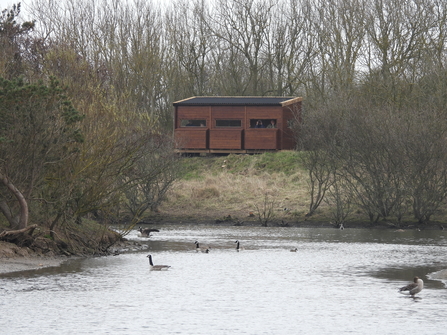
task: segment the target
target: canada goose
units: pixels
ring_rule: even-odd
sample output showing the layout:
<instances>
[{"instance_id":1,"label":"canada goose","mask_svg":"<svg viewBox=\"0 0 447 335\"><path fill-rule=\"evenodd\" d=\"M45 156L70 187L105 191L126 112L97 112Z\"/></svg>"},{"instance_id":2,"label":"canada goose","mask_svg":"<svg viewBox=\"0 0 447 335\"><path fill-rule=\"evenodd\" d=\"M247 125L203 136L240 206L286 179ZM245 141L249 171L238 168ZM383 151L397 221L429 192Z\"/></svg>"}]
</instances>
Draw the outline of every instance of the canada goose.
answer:
<instances>
[{"instance_id":1,"label":"canada goose","mask_svg":"<svg viewBox=\"0 0 447 335\"><path fill-rule=\"evenodd\" d=\"M341 230L344 230L344 226L342 222L339 226L340 231Z\"/></svg>"},{"instance_id":2,"label":"canada goose","mask_svg":"<svg viewBox=\"0 0 447 335\"><path fill-rule=\"evenodd\" d=\"M152 260L152 256L150 254L146 256L149 258L150 270L156 271L167 270L171 267L167 265L154 265Z\"/></svg>"},{"instance_id":3,"label":"canada goose","mask_svg":"<svg viewBox=\"0 0 447 335\"><path fill-rule=\"evenodd\" d=\"M407 285L399 289L399 292L403 294L408 294L412 296L422 291L424 285L423 280L416 276L415 278L414 276L414 282Z\"/></svg>"},{"instance_id":4,"label":"canada goose","mask_svg":"<svg viewBox=\"0 0 447 335\"><path fill-rule=\"evenodd\" d=\"M290 252L297 252L297 248L293 248L295 249L291 249Z\"/></svg>"},{"instance_id":5,"label":"canada goose","mask_svg":"<svg viewBox=\"0 0 447 335\"><path fill-rule=\"evenodd\" d=\"M150 237L150 233L153 232L159 232L159 230L157 229L145 228L139 227L138 231L139 231L141 236L144 237Z\"/></svg>"},{"instance_id":6,"label":"canada goose","mask_svg":"<svg viewBox=\"0 0 447 335\"><path fill-rule=\"evenodd\" d=\"M246 249L243 248L245 247L240 247L240 243L237 239L235 242L237 244L236 247L236 251L238 252Z\"/></svg>"},{"instance_id":7,"label":"canada goose","mask_svg":"<svg viewBox=\"0 0 447 335\"><path fill-rule=\"evenodd\" d=\"M208 246L203 247L201 248L198 241L195 241L196 248L196 252L198 252L203 251L201 252L209 253L209 252L211 248Z\"/></svg>"}]
</instances>

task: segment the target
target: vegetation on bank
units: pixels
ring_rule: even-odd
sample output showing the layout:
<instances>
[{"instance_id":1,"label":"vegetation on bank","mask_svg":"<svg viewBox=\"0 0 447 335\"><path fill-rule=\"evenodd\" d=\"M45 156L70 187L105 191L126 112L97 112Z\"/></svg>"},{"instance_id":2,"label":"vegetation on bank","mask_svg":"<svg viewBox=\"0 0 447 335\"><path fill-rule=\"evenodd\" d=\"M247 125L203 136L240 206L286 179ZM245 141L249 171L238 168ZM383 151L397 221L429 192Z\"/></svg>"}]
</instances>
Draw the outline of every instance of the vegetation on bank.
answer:
<instances>
[{"instance_id":1,"label":"vegetation on bank","mask_svg":"<svg viewBox=\"0 0 447 335\"><path fill-rule=\"evenodd\" d=\"M182 169L183 173L166 195L166 200L159 206L160 214L185 221L212 222L223 220L229 216L233 219L234 223L241 222L263 224L306 214L305 196L307 192L306 179L306 173L300 166L299 159L300 153L293 151L288 152L268 153L256 155L237 155L202 157L186 157L181 160Z\"/></svg>"},{"instance_id":2,"label":"vegetation on bank","mask_svg":"<svg viewBox=\"0 0 447 335\"><path fill-rule=\"evenodd\" d=\"M284 151L275 153L268 152L261 154L247 155L249 154L234 154L217 156L185 157L181 163L181 168L183 172L181 178L187 180L204 178L205 174L218 175L223 171L235 175L257 175L265 173L269 174L280 173L290 176L303 169L301 158L302 153L294 151Z\"/></svg>"},{"instance_id":3,"label":"vegetation on bank","mask_svg":"<svg viewBox=\"0 0 447 335\"><path fill-rule=\"evenodd\" d=\"M0 229L0 240L46 252L60 252L68 254L89 253L102 253L123 236L108 230L109 223L127 221L129 230L147 212L155 209L174 180L179 170L176 166L178 158L173 151L169 135L160 133L151 119L135 113L117 114L108 108L91 110L84 114L79 113L65 95L66 90L52 77L48 85L42 82L30 84L20 79L7 80L0 77L0 214ZM106 224L101 228L95 230L96 225L85 225L89 218ZM99 112L105 119L98 117Z\"/></svg>"},{"instance_id":4,"label":"vegetation on bank","mask_svg":"<svg viewBox=\"0 0 447 335\"><path fill-rule=\"evenodd\" d=\"M444 200L440 203L430 220L421 223L415 216L410 203L401 218L392 215L371 219L360 198L354 199L347 197L350 193L343 191L333 182L312 176L316 171L306 165L315 160L310 152L288 151L290 152L267 153L256 155L241 155L190 157L185 157L181 159L182 174L167 194L165 201L160 205L158 215L148 219L149 223L159 219L192 223L196 222L263 225L328 226L337 227L342 224L346 227L388 227L392 228L417 227L421 229L432 228L441 229L447 217ZM380 210L373 201L369 210ZM343 212L339 206L345 206ZM376 178L383 178L382 173ZM320 173L326 170L319 168Z\"/></svg>"},{"instance_id":5,"label":"vegetation on bank","mask_svg":"<svg viewBox=\"0 0 447 335\"><path fill-rule=\"evenodd\" d=\"M298 189L303 189L302 184L305 179L305 172L299 168L299 153L291 151L278 153L267 153L256 155L237 155L202 157L184 157L181 161L183 174L175 183L173 188L168 192L166 199L160 207L160 212L180 214L183 212L192 216L211 218L216 218L231 215L237 217L242 220L253 211L258 198L266 195L276 202L278 207L288 207L289 202L287 198Z\"/></svg>"}]
</instances>

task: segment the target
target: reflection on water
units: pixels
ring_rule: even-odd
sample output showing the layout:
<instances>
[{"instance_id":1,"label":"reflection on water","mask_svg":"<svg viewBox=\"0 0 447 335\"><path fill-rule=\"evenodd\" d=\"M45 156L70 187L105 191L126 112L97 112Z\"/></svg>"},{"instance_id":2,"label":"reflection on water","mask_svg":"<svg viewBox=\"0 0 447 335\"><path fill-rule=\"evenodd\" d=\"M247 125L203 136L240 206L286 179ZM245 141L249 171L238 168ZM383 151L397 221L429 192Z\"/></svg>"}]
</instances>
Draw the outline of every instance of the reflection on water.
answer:
<instances>
[{"instance_id":1,"label":"reflection on water","mask_svg":"<svg viewBox=\"0 0 447 335\"><path fill-rule=\"evenodd\" d=\"M235 227L194 227L168 226L148 239L139 237L133 232L127 237L149 244L148 252L71 261L60 267L0 276L0 326L10 334L138 334L142 333L161 334L311 334L406 334L410 331L423 334L440 334L446 329L445 306L447 295L441 272L447 268L446 250L447 246L446 233L438 231L410 232L395 232L374 230ZM424 279L425 287L417 300L398 294L397 289L412 280L415 274ZM155 264L165 264L173 266L167 272L149 272L147 253L152 253ZM195 240L211 247L211 253L195 253ZM236 252L235 240L240 241L244 251ZM296 247L298 252L289 252Z\"/></svg>"}]
</instances>

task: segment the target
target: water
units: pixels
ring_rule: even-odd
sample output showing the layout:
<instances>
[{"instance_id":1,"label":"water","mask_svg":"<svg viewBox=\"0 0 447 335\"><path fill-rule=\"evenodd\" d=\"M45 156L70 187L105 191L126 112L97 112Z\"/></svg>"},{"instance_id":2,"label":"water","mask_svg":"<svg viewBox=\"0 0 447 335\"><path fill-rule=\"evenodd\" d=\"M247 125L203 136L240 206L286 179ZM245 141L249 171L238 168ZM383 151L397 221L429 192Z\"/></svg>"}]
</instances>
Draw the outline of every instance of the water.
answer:
<instances>
[{"instance_id":1,"label":"water","mask_svg":"<svg viewBox=\"0 0 447 335\"><path fill-rule=\"evenodd\" d=\"M71 261L61 267L9 274L0 276L0 329L6 334L293 334L406 334L410 332L424 334L445 334L447 327L446 309L447 293L443 270L447 269L447 234L442 231L411 231L401 232L348 229L343 230L327 229L190 226L166 226L148 240L138 237L134 231L128 239L148 241L150 251ZM411 281L416 274L424 279L425 287L416 300L398 293L397 289ZM152 253L155 264L167 264L173 266L167 271L149 271L147 254ZM212 247L209 254L195 252L195 240ZM236 252L235 240L240 241L244 251ZM296 247L298 252L289 252Z\"/></svg>"}]
</instances>

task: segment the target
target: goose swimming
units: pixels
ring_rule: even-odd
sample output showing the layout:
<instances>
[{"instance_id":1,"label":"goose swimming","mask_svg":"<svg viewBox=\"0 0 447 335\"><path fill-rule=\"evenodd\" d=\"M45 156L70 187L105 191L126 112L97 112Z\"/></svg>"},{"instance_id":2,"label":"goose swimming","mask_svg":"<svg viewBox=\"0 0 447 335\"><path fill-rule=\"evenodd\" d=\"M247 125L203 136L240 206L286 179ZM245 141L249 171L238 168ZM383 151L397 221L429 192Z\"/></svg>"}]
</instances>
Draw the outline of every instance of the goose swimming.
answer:
<instances>
[{"instance_id":1,"label":"goose swimming","mask_svg":"<svg viewBox=\"0 0 447 335\"><path fill-rule=\"evenodd\" d=\"M297 252L297 248L293 248L295 249L291 249L290 252Z\"/></svg>"},{"instance_id":2,"label":"goose swimming","mask_svg":"<svg viewBox=\"0 0 447 335\"><path fill-rule=\"evenodd\" d=\"M207 253L209 253L210 249L210 247L206 246L201 248L198 241L195 241L196 248L196 252L200 252L201 251Z\"/></svg>"},{"instance_id":3,"label":"goose swimming","mask_svg":"<svg viewBox=\"0 0 447 335\"><path fill-rule=\"evenodd\" d=\"M171 267L167 265L154 265L152 260L152 256L150 254L146 256L149 258L150 270L156 271L167 270Z\"/></svg>"},{"instance_id":4,"label":"goose swimming","mask_svg":"<svg viewBox=\"0 0 447 335\"><path fill-rule=\"evenodd\" d=\"M424 285L423 280L416 276L415 278L414 276L414 282L407 285L399 289L399 292L403 294L408 294L412 296L422 291Z\"/></svg>"},{"instance_id":5,"label":"goose swimming","mask_svg":"<svg viewBox=\"0 0 447 335\"><path fill-rule=\"evenodd\" d=\"M236 247L236 251L238 252L244 250L246 250L242 247L240 247L240 243L237 239L235 242L237 244Z\"/></svg>"}]
</instances>

